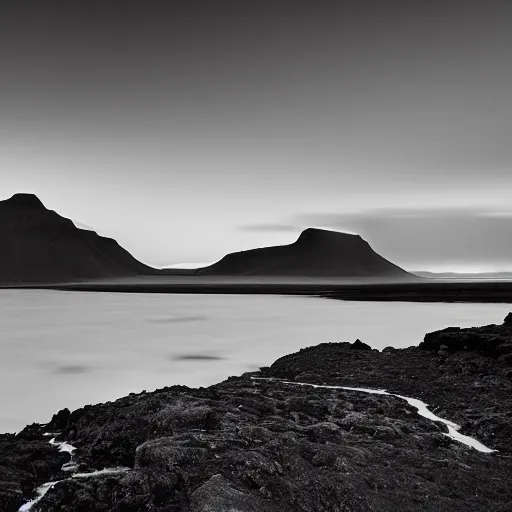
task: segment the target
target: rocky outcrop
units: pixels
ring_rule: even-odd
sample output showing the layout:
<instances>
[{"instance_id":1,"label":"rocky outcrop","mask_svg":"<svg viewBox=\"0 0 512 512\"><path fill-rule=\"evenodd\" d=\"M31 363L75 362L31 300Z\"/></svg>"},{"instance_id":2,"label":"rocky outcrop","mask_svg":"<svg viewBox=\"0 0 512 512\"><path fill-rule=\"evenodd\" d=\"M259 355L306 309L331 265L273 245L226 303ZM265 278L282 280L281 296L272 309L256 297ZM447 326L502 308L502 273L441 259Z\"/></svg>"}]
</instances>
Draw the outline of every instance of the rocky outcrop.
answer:
<instances>
[{"instance_id":1,"label":"rocky outcrop","mask_svg":"<svg viewBox=\"0 0 512 512\"><path fill-rule=\"evenodd\" d=\"M505 363L512 366L512 314L509 314L502 325L492 325L475 328L461 329L456 327L452 327L430 333L425 336L424 340L419 346L420 349L443 353L463 351L468 351L477 353L487 357L498 358Z\"/></svg>"},{"instance_id":2,"label":"rocky outcrop","mask_svg":"<svg viewBox=\"0 0 512 512\"><path fill-rule=\"evenodd\" d=\"M48 442L49 438L41 435L42 430L39 424L26 428L17 435L9 434L0 435L0 511L16 511L26 501L28 496L32 496L35 488L44 482L55 479L60 473L62 465L68 460L68 455L57 452Z\"/></svg>"},{"instance_id":3,"label":"rocky outcrop","mask_svg":"<svg viewBox=\"0 0 512 512\"><path fill-rule=\"evenodd\" d=\"M506 361L470 349L437 351L417 349L361 350L363 342L349 343L324 343L284 357L262 371L233 378L204 390L175 386L148 393L132 394L116 401L56 414L48 426L35 425L4 441L14 458L0 458L4 481L0 485L0 496L6 512L17 510L21 497L30 498L34 487L49 479L61 479L38 504L38 512L62 511L107 512L202 512L235 510L245 512L417 511L509 511L512 494L512 383ZM400 397L293 384L305 382L361 388L387 389L391 393L421 399L437 414L461 425L461 433L474 437L497 452L482 453L446 436L446 426L419 415L417 410ZM60 428L60 437L76 446L73 458L81 472L126 464L130 471L75 478L58 471L66 455L51 448L42 433ZM32 474L28 461L39 460L40 469Z\"/></svg>"}]
</instances>

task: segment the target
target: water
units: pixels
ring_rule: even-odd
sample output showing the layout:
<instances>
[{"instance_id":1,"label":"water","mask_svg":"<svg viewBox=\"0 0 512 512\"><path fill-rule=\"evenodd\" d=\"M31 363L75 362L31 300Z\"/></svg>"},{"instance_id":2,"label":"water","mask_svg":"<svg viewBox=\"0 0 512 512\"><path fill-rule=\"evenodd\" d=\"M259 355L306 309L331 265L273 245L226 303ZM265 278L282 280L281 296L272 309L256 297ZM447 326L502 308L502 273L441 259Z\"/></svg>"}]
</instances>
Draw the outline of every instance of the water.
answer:
<instances>
[{"instance_id":1,"label":"water","mask_svg":"<svg viewBox=\"0 0 512 512\"><path fill-rule=\"evenodd\" d=\"M316 388L345 390L372 394L392 396L406 401L411 406L417 409L417 414L432 421L442 423L447 426L448 432L443 434L448 437L473 448L483 453L492 453L496 451L487 447L474 438L464 435L459 432L460 426L448 420L441 418L430 411L427 404L420 400L413 398L390 393L384 390L367 388L359 388L330 385L317 385L309 383L282 381L276 380L272 378L263 378L251 377L255 380L264 380L286 385L302 386Z\"/></svg>"},{"instance_id":2,"label":"water","mask_svg":"<svg viewBox=\"0 0 512 512\"><path fill-rule=\"evenodd\" d=\"M45 423L61 408L75 409L86 404L109 401L132 392L148 391L169 385L207 386L227 378L268 365L281 356L324 341L354 341L357 337L376 348L418 345L426 332L450 326L467 326L500 323L512 307L507 304L446 304L351 302L306 297L246 295L166 295L5 290L0 292L0 432L14 432L35 421Z\"/></svg>"}]
</instances>

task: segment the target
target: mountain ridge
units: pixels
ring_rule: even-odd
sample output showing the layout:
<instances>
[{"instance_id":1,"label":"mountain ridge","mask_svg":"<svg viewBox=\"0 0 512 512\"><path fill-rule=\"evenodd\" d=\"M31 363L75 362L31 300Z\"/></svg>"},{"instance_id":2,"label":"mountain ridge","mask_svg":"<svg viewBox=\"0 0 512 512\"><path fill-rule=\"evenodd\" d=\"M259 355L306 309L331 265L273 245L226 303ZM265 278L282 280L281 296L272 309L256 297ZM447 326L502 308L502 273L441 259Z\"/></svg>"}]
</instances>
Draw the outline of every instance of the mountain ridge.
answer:
<instances>
[{"instance_id":1,"label":"mountain ridge","mask_svg":"<svg viewBox=\"0 0 512 512\"><path fill-rule=\"evenodd\" d=\"M123 277L156 276L166 277L179 276L270 277L384 279L406 280L413 276L375 252L367 241L357 235L314 228L306 228L293 244L252 249L228 254L212 265L197 269L158 269L146 265L135 258L113 239L99 235L95 231L78 227L73 221L47 208L35 194L20 193L0 202L0 282L5 284L60 283Z\"/></svg>"},{"instance_id":2,"label":"mountain ridge","mask_svg":"<svg viewBox=\"0 0 512 512\"><path fill-rule=\"evenodd\" d=\"M405 278L413 276L374 251L368 242L358 235L315 228L307 228L301 233L296 241L291 244L252 249L228 254L212 265L195 271L195 275L238 275L287 276L363 278L378 277Z\"/></svg>"},{"instance_id":3,"label":"mountain ridge","mask_svg":"<svg viewBox=\"0 0 512 512\"><path fill-rule=\"evenodd\" d=\"M4 283L43 283L158 273L140 262L133 257L112 238L103 237L91 230L80 229L69 219L46 207L35 194L15 194L10 198L0 202L0 239L2 247L0 251L0 281Z\"/></svg>"}]
</instances>

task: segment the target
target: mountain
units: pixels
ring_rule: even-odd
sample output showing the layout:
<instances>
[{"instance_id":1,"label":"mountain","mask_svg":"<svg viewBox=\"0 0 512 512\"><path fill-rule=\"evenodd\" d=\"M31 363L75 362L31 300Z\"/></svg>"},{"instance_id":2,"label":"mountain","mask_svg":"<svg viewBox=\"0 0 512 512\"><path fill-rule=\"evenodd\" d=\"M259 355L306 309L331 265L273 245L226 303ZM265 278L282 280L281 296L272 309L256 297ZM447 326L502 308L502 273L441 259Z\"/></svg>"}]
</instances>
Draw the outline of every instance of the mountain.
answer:
<instances>
[{"instance_id":1,"label":"mountain","mask_svg":"<svg viewBox=\"0 0 512 512\"><path fill-rule=\"evenodd\" d=\"M319 229L307 228L295 242L289 245L262 248L229 254L211 266L194 271L196 275L274 276L360 278L405 279L415 277L379 255L360 236Z\"/></svg>"},{"instance_id":2,"label":"mountain","mask_svg":"<svg viewBox=\"0 0 512 512\"><path fill-rule=\"evenodd\" d=\"M160 276L253 276L319 278L341 278L406 279L415 277L374 252L368 243L359 236L318 229L306 229L294 244L264 248L229 254L214 264L200 269L154 269L138 261L112 239L101 236L91 230L78 228L72 221L45 207L38 197L32 194L16 194L9 199L0 202L0 284L63 283L74 281L147 275Z\"/></svg>"},{"instance_id":3,"label":"mountain","mask_svg":"<svg viewBox=\"0 0 512 512\"><path fill-rule=\"evenodd\" d=\"M145 265L135 259L112 239L100 236L92 231L77 228L72 221L45 207L43 203L33 194L16 194L9 199L0 202L0 283L42 283L148 274L158 274L159 271Z\"/></svg>"}]
</instances>

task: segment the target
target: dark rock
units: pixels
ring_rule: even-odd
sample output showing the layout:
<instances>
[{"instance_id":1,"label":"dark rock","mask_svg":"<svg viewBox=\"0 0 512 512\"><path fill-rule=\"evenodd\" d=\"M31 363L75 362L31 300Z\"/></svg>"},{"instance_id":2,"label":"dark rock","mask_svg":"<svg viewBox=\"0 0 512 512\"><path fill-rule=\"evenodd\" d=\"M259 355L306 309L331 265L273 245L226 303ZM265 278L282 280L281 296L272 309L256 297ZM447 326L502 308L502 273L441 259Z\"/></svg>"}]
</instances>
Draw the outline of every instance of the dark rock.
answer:
<instances>
[{"instance_id":1,"label":"dark rock","mask_svg":"<svg viewBox=\"0 0 512 512\"><path fill-rule=\"evenodd\" d=\"M321 376L317 373L309 372L305 372L296 376L294 380L298 382L310 383L317 384L321 384L322 380Z\"/></svg>"},{"instance_id":2,"label":"dark rock","mask_svg":"<svg viewBox=\"0 0 512 512\"><path fill-rule=\"evenodd\" d=\"M5 434L0 436L0 508L2 512L16 511L29 498L34 495L34 489L45 482L54 479L57 475L61 474L60 469L64 463L69 461L69 454L60 453L48 443L48 438L41 436L41 427L36 424L26 428L21 435ZM36 430L39 427L39 436L36 435Z\"/></svg>"},{"instance_id":3,"label":"dark rock","mask_svg":"<svg viewBox=\"0 0 512 512\"><path fill-rule=\"evenodd\" d=\"M497 357L502 354L508 353L508 346L512 341L512 334L508 328L504 326L491 325L486 327L465 329L455 328L450 328L426 334L424 340L419 346L420 349L436 352L440 350L447 351L457 351L466 350L473 351L488 357Z\"/></svg>"},{"instance_id":4,"label":"dark rock","mask_svg":"<svg viewBox=\"0 0 512 512\"><path fill-rule=\"evenodd\" d=\"M49 430L61 430L65 429L68 425L69 420L71 415L70 410L66 408L61 410L56 414L52 418L49 425Z\"/></svg>"},{"instance_id":5,"label":"dark rock","mask_svg":"<svg viewBox=\"0 0 512 512\"><path fill-rule=\"evenodd\" d=\"M500 359L506 364L510 366L512 366L512 354L508 353L508 354L501 356L501 358Z\"/></svg>"},{"instance_id":6,"label":"dark rock","mask_svg":"<svg viewBox=\"0 0 512 512\"><path fill-rule=\"evenodd\" d=\"M508 313L504 320L504 321L503 325L508 326L512 326L512 312Z\"/></svg>"},{"instance_id":7,"label":"dark rock","mask_svg":"<svg viewBox=\"0 0 512 512\"><path fill-rule=\"evenodd\" d=\"M361 340L357 339L351 346L350 348L353 350L372 350L371 346L362 342Z\"/></svg>"},{"instance_id":8,"label":"dark rock","mask_svg":"<svg viewBox=\"0 0 512 512\"><path fill-rule=\"evenodd\" d=\"M497 346L497 353L502 355L507 354L512 354L512 342L505 342L507 343L503 343Z\"/></svg>"},{"instance_id":9,"label":"dark rock","mask_svg":"<svg viewBox=\"0 0 512 512\"><path fill-rule=\"evenodd\" d=\"M137 467L151 466L155 465L164 467L171 466L182 466L186 464L199 464L205 460L208 454L206 449L197 447L184 446L172 437L165 437L149 441L137 447L136 453L135 464Z\"/></svg>"},{"instance_id":10,"label":"dark rock","mask_svg":"<svg viewBox=\"0 0 512 512\"><path fill-rule=\"evenodd\" d=\"M191 512L225 512L229 511L246 512L279 512L280 510L264 499L262 497L238 490L227 480L222 475L218 474L213 476L193 493L191 497Z\"/></svg>"}]
</instances>

